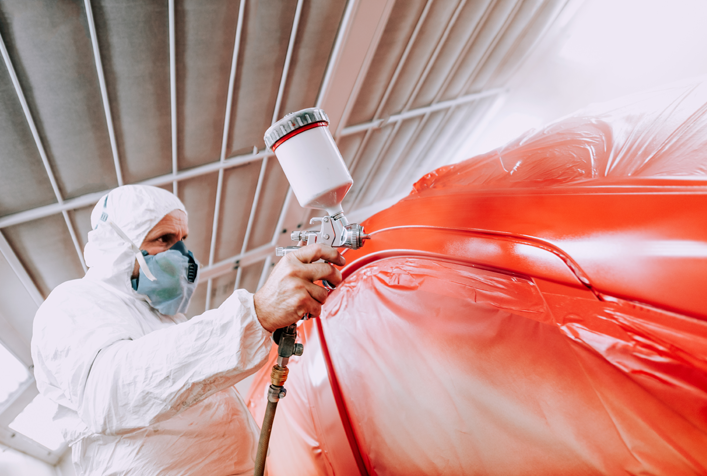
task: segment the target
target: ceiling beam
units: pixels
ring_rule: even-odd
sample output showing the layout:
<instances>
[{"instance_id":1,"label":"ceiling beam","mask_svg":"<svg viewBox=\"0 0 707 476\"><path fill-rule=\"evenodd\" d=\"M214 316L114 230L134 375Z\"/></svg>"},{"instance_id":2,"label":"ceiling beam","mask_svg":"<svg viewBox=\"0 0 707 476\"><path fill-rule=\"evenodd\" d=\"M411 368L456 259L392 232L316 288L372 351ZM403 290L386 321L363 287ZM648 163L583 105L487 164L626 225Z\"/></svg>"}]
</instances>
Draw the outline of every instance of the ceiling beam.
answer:
<instances>
[{"instance_id":1,"label":"ceiling beam","mask_svg":"<svg viewBox=\"0 0 707 476\"><path fill-rule=\"evenodd\" d=\"M241 267L244 267L262 260L273 253L275 249L275 245L267 244L246 252L215 263L200 270L199 276L200 280L212 280L218 277L233 271Z\"/></svg>"},{"instance_id":2,"label":"ceiling beam","mask_svg":"<svg viewBox=\"0 0 707 476\"><path fill-rule=\"evenodd\" d=\"M73 210L96 204L103 196L110 192L110 189L84 195L73 199L66 200L60 203L56 203L35 208L0 218L0 229L57 214L64 211ZM246 154L232 157L222 162L214 162L190 169L178 171L176 180L180 181L247 164L274 155L269 151L262 151L254 154ZM171 173L136 183L142 185L160 186L170 184L175 178Z\"/></svg>"},{"instance_id":3,"label":"ceiling beam","mask_svg":"<svg viewBox=\"0 0 707 476\"><path fill-rule=\"evenodd\" d=\"M168 0L169 45L170 86L171 133L172 163L172 174L176 177L178 170L178 145L177 136L178 132L177 103L176 62L175 4L174 0ZM178 195L178 182L175 178L172 183L172 191L174 195Z\"/></svg>"},{"instance_id":4,"label":"ceiling beam","mask_svg":"<svg viewBox=\"0 0 707 476\"><path fill-rule=\"evenodd\" d=\"M3 59L25 116L27 123L30 128L34 141L48 177L53 191L58 204L63 204L63 198L41 139L32 114L8 52L3 39L0 34L0 53ZM79 243L72 223L66 211L61 211L79 260L84 272L87 270L82 251Z\"/></svg>"},{"instance_id":5,"label":"ceiling beam","mask_svg":"<svg viewBox=\"0 0 707 476\"><path fill-rule=\"evenodd\" d=\"M2 233L0 231L0 252L8 263L21 283L37 306L39 306L43 303L44 299L41 294L35 283L31 278Z\"/></svg>"},{"instance_id":6,"label":"ceiling beam","mask_svg":"<svg viewBox=\"0 0 707 476\"><path fill-rule=\"evenodd\" d=\"M326 111L330 121L329 130L336 131L355 100L365 77L393 7L394 0L348 0L332 50L315 106ZM273 249L281 237L284 225L301 219L301 210L290 187L286 195L271 242ZM265 262L259 282L259 288L264 283L270 270L269 262Z\"/></svg>"},{"instance_id":7,"label":"ceiling beam","mask_svg":"<svg viewBox=\"0 0 707 476\"><path fill-rule=\"evenodd\" d=\"M458 105L454 105L446 109L442 118L422 146L418 148L416 153L403 170L399 174L393 187L398 187L408 179L411 172L427 166L427 151L436 144L443 144L446 140L439 140L440 134L445 128L453 111ZM516 0L501 26L494 34L491 42L475 65L472 71L467 78L455 99L461 98L471 85L491 55L496 46L517 15L522 5L522 0ZM466 45L465 50L475 42L479 34L483 30L498 2L494 0L488 5ZM443 92L442 87L435 97L437 99ZM445 84L450 80L452 75L448 75Z\"/></svg>"},{"instance_id":8,"label":"ceiling beam","mask_svg":"<svg viewBox=\"0 0 707 476\"><path fill-rule=\"evenodd\" d=\"M501 94L508 91L506 87L494 88L479 92L462 96L451 100L434 103L430 105L410 110L393 115L383 119L379 119L347 127L343 129L341 136L345 136L354 134L372 129L381 128L387 125L434 112L439 111L484 98Z\"/></svg>"},{"instance_id":9,"label":"ceiling beam","mask_svg":"<svg viewBox=\"0 0 707 476\"><path fill-rule=\"evenodd\" d=\"M241 0L239 4L239 9L230 71L226 104L220 156L218 163L221 165L226 163L226 156L230 127L230 123L234 91L234 87L241 41L246 0ZM218 224L220 213L220 206L223 187L224 174L225 168L219 168L218 176L213 220L212 221L212 232L209 251L208 266L212 266L215 258L215 250L218 231ZM212 280L208 278L205 305L205 310L209 310L210 306L212 289Z\"/></svg>"},{"instance_id":10,"label":"ceiling beam","mask_svg":"<svg viewBox=\"0 0 707 476\"><path fill-rule=\"evenodd\" d=\"M303 4L303 0L298 0L294 17L283 69L279 85L277 97L271 121L271 125L275 124L279 119L281 106L287 80L298 29L300 21ZM262 189L262 185L267 168L267 156L262 162L253 202L251 208L241 251L241 255L246 252ZM239 289L241 280L243 267L239 266L236 277L234 290Z\"/></svg>"},{"instance_id":11,"label":"ceiling beam","mask_svg":"<svg viewBox=\"0 0 707 476\"><path fill-rule=\"evenodd\" d=\"M398 121L395 125L393 131L389 134L384 147L380 149L376 158L371 164L367 174L363 181L363 186L359 188L358 192L351 202L354 209L366 195L371 201L377 197L381 189L388 181L384 180L378 181L378 186L371 190L370 176L382 175L387 178L393 170L398 170L400 160L404 161L418 134L421 121L417 124L411 136L403 148L399 150L393 159L377 160L380 156L384 157L388 150L395 140L402 122ZM417 96L442 49L446 44L447 39L465 5L467 0L460 0L437 43L413 89L402 109L401 116L408 112ZM382 173L380 170L384 163L388 166Z\"/></svg>"},{"instance_id":12,"label":"ceiling beam","mask_svg":"<svg viewBox=\"0 0 707 476\"><path fill-rule=\"evenodd\" d=\"M507 88L495 88L463 96L449 101L444 101L391 116L385 119L380 119L348 127L342 131L342 135L349 135L384 126L388 124L437 111L443 110L469 102L507 92ZM64 211L73 210L92 205L111 190L98 191L58 203L39 207L0 218L0 229L50 216ZM255 153L236 156L227 159L186 170L179 171L176 176L172 174L167 174L143 181L138 184L159 186L168 184L174 180L180 181L239 166L273 156L272 152L267 150Z\"/></svg>"},{"instance_id":13,"label":"ceiling beam","mask_svg":"<svg viewBox=\"0 0 707 476\"><path fill-rule=\"evenodd\" d=\"M330 120L330 128L335 136L346 122L364 81L391 13L395 0L349 0L337 36L317 102L317 106L325 110Z\"/></svg>"},{"instance_id":14,"label":"ceiling beam","mask_svg":"<svg viewBox=\"0 0 707 476\"><path fill-rule=\"evenodd\" d=\"M405 64L430 9L434 0L427 0L426 4L417 21L414 29L407 43L390 80L374 114L373 119L377 120L381 118L388 99L392 91ZM371 131L369 128L358 146L349 166L349 170L353 174L366 147L371 136ZM336 135L337 139L344 124L343 120ZM350 193L357 193L357 191L353 191Z\"/></svg>"},{"instance_id":15,"label":"ceiling beam","mask_svg":"<svg viewBox=\"0 0 707 476\"><path fill-rule=\"evenodd\" d=\"M106 83L99 46L97 38L95 23L90 0L84 0L94 58L104 110L111 148L117 178L118 186L123 186L123 181L122 173L114 127Z\"/></svg>"},{"instance_id":16,"label":"ceiling beam","mask_svg":"<svg viewBox=\"0 0 707 476\"><path fill-rule=\"evenodd\" d=\"M349 98L354 92L349 83L351 78L346 75L357 56L350 49L365 48L376 50L378 38L361 46L360 41L363 34L370 25L365 25L363 21L378 12L377 24L385 26L394 0L379 2L372 0L350 0L344 18L352 22L356 20L355 28L342 22L336 42L341 45L336 52L342 55L350 55L343 59L331 58L325 78L331 77L326 86L333 91L321 91L317 106L335 114L337 100L344 96ZM178 171L176 175L172 173L142 181L137 184L159 186L166 185L174 181L180 181L239 166L274 155L268 150L225 158L233 92L233 80L235 76L236 62L232 62L232 75L229 81L229 98L227 102L227 112L224 127L221 158L218 162L211 163L185 170ZM67 211L93 205L111 190L104 190L9 215L0 218L0 229L35 220ZM245 0L239 11L239 24L242 25L242 12ZM353 46L343 43L345 37L354 42ZM236 34L236 45L240 45L240 35ZM341 70L336 70L337 65L344 65ZM358 4L356 15L352 14L354 9ZM236 58L238 53L236 48L233 53ZM0 39L0 45L4 50L4 45ZM370 58L364 69L370 65Z\"/></svg>"},{"instance_id":17,"label":"ceiling beam","mask_svg":"<svg viewBox=\"0 0 707 476\"><path fill-rule=\"evenodd\" d=\"M241 250L241 255L244 255L246 252L256 213L263 185L265 175L267 170L268 159L266 156L262 161L253 201L251 207ZM238 269L235 283L234 290L239 289L243 266L239 266Z\"/></svg>"},{"instance_id":18,"label":"ceiling beam","mask_svg":"<svg viewBox=\"0 0 707 476\"><path fill-rule=\"evenodd\" d=\"M43 461L51 465L55 465L60 459L66 451L67 445L65 444L56 451L51 451L33 440L9 428L8 426L38 394L34 379L29 379L21 388L13 399L11 404L0 413L0 443L16 450L34 457Z\"/></svg>"}]
</instances>

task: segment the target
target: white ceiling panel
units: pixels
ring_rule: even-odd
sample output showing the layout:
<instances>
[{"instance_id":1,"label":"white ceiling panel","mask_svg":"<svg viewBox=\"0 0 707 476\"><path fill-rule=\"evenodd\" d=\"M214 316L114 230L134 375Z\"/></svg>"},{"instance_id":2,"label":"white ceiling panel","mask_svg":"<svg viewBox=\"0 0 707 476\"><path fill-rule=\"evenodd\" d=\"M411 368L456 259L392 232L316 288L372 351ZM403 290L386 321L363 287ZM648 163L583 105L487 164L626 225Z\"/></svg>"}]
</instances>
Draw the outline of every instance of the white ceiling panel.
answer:
<instances>
[{"instance_id":1,"label":"white ceiling panel","mask_svg":"<svg viewBox=\"0 0 707 476\"><path fill-rule=\"evenodd\" d=\"M2 341L16 354L23 357L25 361L29 363L29 346L32 334L32 324L35 313L38 307L15 274L4 256L0 253L0 274L3 284L0 288L0 321L0 329L4 329L1 334L9 338Z\"/></svg>"},{"instance_id":2,"label":"white ceiling panel","mask_svg":"<svg viewBox=\"0 0 707 476\"><path fill-rule=\"evenodd\" d=\"M346 0L309 0L303 2L301 17L298 27L297 35L288 76L286 80L282 104L279 112L278 119L287 113L296 111L314 105L323 79L339 26L346 4ZM263 131L258 146L261 147Z\"/></svg>"},{"instance_id":3,"label":"white ceiling panel","mask_svg":"<svg viewBox=\"0 0 707 476\"><path fill-rule=\"evenodd\" d=\"M226 171L224 175L223 193L221 199L221 209L217 236L216 241L215 261L220 261L238 255L241 251L249 217L250 208L254 199L256 187L262 161L256 161L249 164Z\"/></svg>"},{"instance_id":4,"label":"white ceiling panel","mask_svg":"<svg viewBox=\"0 0 707 476\"><path fill-rule=\"evenodd\" d=\"M0 215L7 215L25 210L52 203L56 200L33 138L16 93L4 63L0 67L0 132L0 190ZM34 190L33 194L26 194L26 190Z\"/></svg>"},{"instance_id":5,"label":"white ceiling panel","mask_svg":"<svg viewBox=\"0 0 707 476\"><path fill-rule=\"evenodd\" d=\"M255 217L247 246L248 251L257 248L271 242L273 238L279 215L282 209L289 188L289 184L281 168L279 162L272 157L268 162L258 206L255 212Z\"/></svg>"},{"instance_id":6,"label":"white ceiling panel","mask_svg":"<svg viewBox=\"0 0 707 476\"><path fill-rule=\"evenodd\" d=\"M207 286L208 286L207 282L200 282L195 291L190 302L186 315L189 318L191 318L201 314L205 311L206 301Z\"/></svg>"},{"instance_id":7,"label":"white ceiling panel","mask_svg":"<svg viewBox=\"0 0 707 476\"><path fill-rule=\"evenodd\" d=\"M229 156L250 152L255 147L262 150L264 132L271 124L279 86L283 70L297 2L282 2L278 0L262 0L264 1L246 3L243 36L238 63L231 120L228 152Z\"/></svg>"},{"instance_id":8,"label":"white ceiling panel","mask_svg":"<svg viewBox=\"0 0 707 476\"><path fill-rule=\"evenodd\" d=\"M136 2L128 0L105 0L92 3L98 41L111 109L122 172L126 184L165 174L171 172L171 141L169 55L167 2Z\"/></svg>"},{"instance_id":9,"label":"white ceiling panel","mask_svg":"<svg viewBox=\"0 0 707 476\"><path fill-rule=\"evenodd\" d=\"M472 1L467 1L463 6L456 21L452 27L433 65L412 104L413 109L425 106L438 101L441 96L440 92L466 56L469 48L473 43L484 20L493 9L498 0L485 0L480 2Z\"/></svg>"},{"instance_id":10,"label":"white ceiling panel","mask_svg":"<svg viewBox=\"0 0 707 476\"><path fill-rule=\"evenodd\" d=\"M0 6L5 21L0 22L0 30L38 130L63 198L70 198L116 186L117 182L93 58L90 39L87 33L86 14L79 2L26 2L18 0L2 0ZM16 157L16 160L34 160L30 157Z\"/></svg>"},{"instance_id":11,"label":"white ceiling panel","mask_svg":"<svg viewBox=\"0 0 707 476\"><path fill-rule=\"evenodd\" d=\"M84 207L68 212L71 221L76 231L76 235L80 245L80 248L83 249L88 241L88 234L91 230L91 214L94 206L87 206L89 207Z\"/></svg>"},{"instance_id":12,"label":"white ceiling panel","mask_svg":"<svg viewBox=\"0 0 707 476\"><path fill-rule=\"evenodd\" d=\"M208 265L209 252L212 235L212 224L215 205L218 173L214 173L179 182L178 194L188 211L189 233L188 237L185 241L187 246L193 253L202 266Z\"/></svg>"},{"instance_id":13,"label":"white ceiling panel","mask_svg":"<svg viewBox=\"0 0 707 476\"><path fill-rule=\"evenodd\" d=\"M178 169L185 169L219 160L221 147L230 68L236 32L239 2L192 0L176 3L176 42L177 104L178 130L177 137Z\"/></svg>"},{"instance_id":14,"label":"white ceiling panel","mask_svg":"<svg viewBox=\"0 0 707 476\"><path fill-rule=\"evenodd\" d=\"M17 225L3 229L3 233L19 259L45 298L53 288L65 281L82 277L84 273L76 253L64 220L61 215L55 215L38 220Z\"/></svg>"}]
</instances>

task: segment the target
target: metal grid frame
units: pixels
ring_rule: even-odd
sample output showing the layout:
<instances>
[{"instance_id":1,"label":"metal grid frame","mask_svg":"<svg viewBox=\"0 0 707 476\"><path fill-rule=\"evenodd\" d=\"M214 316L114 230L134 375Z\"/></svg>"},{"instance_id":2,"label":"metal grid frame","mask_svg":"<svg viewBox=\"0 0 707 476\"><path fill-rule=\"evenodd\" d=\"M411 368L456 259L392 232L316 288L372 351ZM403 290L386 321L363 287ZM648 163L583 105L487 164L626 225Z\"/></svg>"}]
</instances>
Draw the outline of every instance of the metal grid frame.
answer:
<instances>
[{"instance_id":1,"label":"metal grid frame","mask_svg":"<svg viewBox=\"0 0 707 476\"><path fill-rule=\"evenodd\" d=\"M9 74L27 122L29 126L35 143L51 185L53 191L58 204L65 203L63 198L47 155L31 112L10 57L5 45L2 35L0 35L0 51ZM63 210L62 214L79 260L85 273L87 269L81 248L74 227L66 210Z\"/></svg>"},{"instance_id":2,"label":"metal grid frame","mask_svg":"<svg viewBox=\"0 0 707 476\"><path fill-rule=\"evenodd\" d=\"M246 0L240 0L234 47L229 78L229 82L225 114L224 125L219 163L224 164L227 147L235 80L237 69L237 63L239 55L245 6ZM209 253L208 266L213 266L214 262L221 198L223 186L224 169L220 167L218 175L216 196ZM210 277L207 282L206 300L205 309L209 311L210 307L212 288L212 280Z\"/></svg>"}]
</instances>

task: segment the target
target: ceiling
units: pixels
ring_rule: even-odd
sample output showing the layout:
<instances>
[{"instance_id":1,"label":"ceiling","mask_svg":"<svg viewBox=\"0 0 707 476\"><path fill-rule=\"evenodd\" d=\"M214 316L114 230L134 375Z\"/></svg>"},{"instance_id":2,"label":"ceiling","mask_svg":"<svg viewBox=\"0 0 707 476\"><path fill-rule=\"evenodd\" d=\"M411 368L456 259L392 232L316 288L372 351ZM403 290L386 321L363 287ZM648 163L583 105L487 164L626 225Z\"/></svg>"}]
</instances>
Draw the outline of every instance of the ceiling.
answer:
<instances>
[{"instance_id":1,"label":"ceiling","mask_svg":"<svg viewBox=\"0 0 707 476\"><path fill-rule=\"evenodd\" d=\"M460 143L491 115L516 70L566 4L566 0L269 0L213 1L46 0L40 1L0 0L0 221L0 327L2 343L29 367L32 319L39 303L61 282L82 277L86 269L82 256L94 203L110 189L123 184L146 183L174 191L188 207L190 232L187 244L203 265L202 279L190 307L191 316L220 305L237 286L254 292L272 269L274 246L289 241L289 230L307 226L310 212L299 208L278 163L264 146L263 132L285 113L313 106L323 107L331 119L330 126L355 182L343 205L347 215L363 217L401 197L420 174L447 163ZM54 463L57 456L20 437L11 438L6 425L37 393L33 384L14 396L12 404L0 413L0 442Z\"/></svg>"}]
</instances>

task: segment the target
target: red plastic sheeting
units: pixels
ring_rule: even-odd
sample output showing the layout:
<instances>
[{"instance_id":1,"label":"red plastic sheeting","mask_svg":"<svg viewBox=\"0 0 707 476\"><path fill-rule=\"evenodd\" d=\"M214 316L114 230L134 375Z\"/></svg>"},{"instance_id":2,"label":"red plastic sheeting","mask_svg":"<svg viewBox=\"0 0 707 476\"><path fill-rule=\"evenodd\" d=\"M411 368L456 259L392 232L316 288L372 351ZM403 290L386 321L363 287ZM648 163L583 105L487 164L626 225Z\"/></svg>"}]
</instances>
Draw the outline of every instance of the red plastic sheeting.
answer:
<instances>
[{"instance_id":1,"label":"red plastic sheeting","mask_svg":"<svg viewBox=\"0 0 707 476\"><path fill-rule=\"evenodd\" d=\"M331 354L358 442L373 474L637 474L647 470L653 474L700 474L707 466L705 410L707 382L707 323L688 323L668 315L588 299L542 294L532 280L423 258L394 258L373 263L350 277L328 306L326 336L330 348L342 351Z\"/></svg>"},{"instance_id":2,"label":"red plastic sheeting","mask_svg":"<svg viewBox=\"0 0 707 476\"><path fill-rule=\"evenodd\" d=\"M707 277L707 86L686 83L589 109L528 135L501 149L434 172L420 179L410 196L364 223L373 238L360 250L346 252L345 282L329 297L319 321L302 324L306 354L292 363L287 396L281 403L275 420L269 464L269 474L652 474L662 475L707 474ZM270 366L259 372L248 400L256 419L261 421Z\"/></svg>"}]
</instances>

